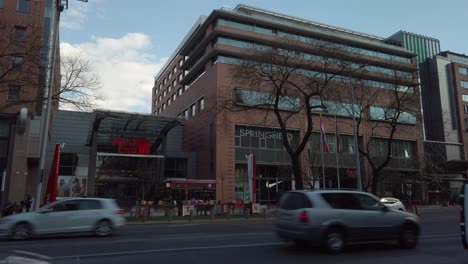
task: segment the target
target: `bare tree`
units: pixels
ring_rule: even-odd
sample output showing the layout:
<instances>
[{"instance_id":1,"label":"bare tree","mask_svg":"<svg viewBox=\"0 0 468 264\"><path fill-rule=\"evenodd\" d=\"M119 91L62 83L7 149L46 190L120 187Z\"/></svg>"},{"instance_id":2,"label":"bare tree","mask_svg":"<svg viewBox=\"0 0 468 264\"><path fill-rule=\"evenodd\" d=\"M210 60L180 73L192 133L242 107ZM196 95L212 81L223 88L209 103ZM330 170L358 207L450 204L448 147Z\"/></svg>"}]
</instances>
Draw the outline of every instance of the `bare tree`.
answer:
<instances>
[{"instance_id":1,"label":"bare tree","mask_svg":"<svg viewBox=\"0 0 468 264\"><path fill-rule=\"evenodd\" d=\"M80 110L88 110L92 109L96 102L103 99L99 92L101 88L100 79L99 75L96 74L90 62L85 57L80 54L74 54L61 57L61 84L60 89L57 93L53 95L53 99L61 104L62 107L67 108L74 108Z\"/></svg>"},{"instance_id":2,"label":"bare tree","mask_svg":"<svg viewBox=\"0 0 468 264\"><path fill-rule=\"evenodd\" d=\"M0 24L0 36L2 40L0 44L0 113L16 105L27 105L36 102L30 97L36 97L36 94L31 94L29 87L40 87L41 84L39 80L41 75L41 59L43 58L42 47L42 32L33 25L26 27L20 27L9 24Z\"/></svg>"},{"instance_id":3,"label":"bare tree","mask_svg":"<svg viewBox=\"0 0 468 264\"><path fill-rule=\"evenodd\" d=\"M308 144L314 125L312 114L312 110L325 107L322 103L314 104L313 100L323 101L332 98L335 91L343 86L342 78L361 68L352 66L354 65L343 57L344 51L339 47L331 44L323 45L314 44L309 46L315 49L314 54L306 53L303 46L293 39L286 39L272 47L254 45L250 53L244 54L242 65L233 68L233 74L236 81L245 83L255 91L255 95L248 98L238 98L236 89L237 98L222 100L222 107L231 111L243 111L254 108L265 108L267 116L272 114L280 129L282 135L283 145L291 159L291 165L296 189L303 189L302 153ZM289 141L287 135L290 127L295 126L291 123L298 119L305 120L305 128L304 133L298 135L298 142Z\"/></svg>"},{"instance_id":4,"label":"bare tree","mask_svg":"<svg viewBox=\"0 0 468 264\"><path fill-rule=\"evenodd\" d=\"M16 106L28 106L39 105L47 99L45 95L45 73L47 65L47 52L48 47L44 46L42 32L36 25L28 25L26 28L4 24L0 24L0 36L2 40L0 43L0 112L8 111ZM93 68L89 61L79 54L60 57L60 67L56 69L61 72L61 80L59 81L58 74L55 82L57 87L52 94L53 102L57 107L60 103L67 108L72 108L80 110L89 110L97 100L101 98L99 94L100 85L99 76L95 73Z\"/></svg>"},{"instance_id":5,"label":"bare tree","mask_svg":"<svg viewBox=\"0 0 468 264\"><path fill-rule=\"evenodd\" d=\"M362 144L358 144L358 150L371 170L370 174L363 181L363 186L368 192L369 188L373 193L377 193L378 187L384 176L386 170L394 157L394 144L396 140L397 131L409 130L415 134L420 132L417 128L417 122L420 118L420 112L419 91L416 87L417 85L412 78L405 73L394 70L392 73L393 77L386 82L380 89L369 89L370 83L362 78L358 77L348 79L351 83L347 93L340 95L348 97L341 100L346 100L353 101L353 93L355 105L353 106L356 117L356 127L358 135L362 135L367 140L363 140ZM418 157L408 157L415 161L414 165L417 166ZM377 146L377 140L382 140L381 145Z\"/></svg>"}]
</instances>

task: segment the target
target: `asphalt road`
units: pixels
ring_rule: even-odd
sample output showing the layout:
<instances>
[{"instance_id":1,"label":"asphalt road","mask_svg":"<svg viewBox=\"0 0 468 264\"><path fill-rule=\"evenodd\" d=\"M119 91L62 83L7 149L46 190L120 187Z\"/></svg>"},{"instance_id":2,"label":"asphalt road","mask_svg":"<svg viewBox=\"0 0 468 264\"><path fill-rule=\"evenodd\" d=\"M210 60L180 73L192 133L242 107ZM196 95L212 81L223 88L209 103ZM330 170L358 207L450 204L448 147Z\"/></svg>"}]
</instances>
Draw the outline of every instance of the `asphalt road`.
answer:
<instances>
[{"instance_id":1,"label":"asphalt road","mask_svg":"<svg viewBox=\"0 0 468 264\"><path fill-rule=\"evenodd\" d=\"M337 255L327 255L312 249L298 249L289 244L280 243L272 231L272 222L263 220L255 221L231 221L227 222L138 225L128 226L112 237L102 238L86 236L45 238L26 241L0 241L0 254L7 254L14 250L32 252L53 257L53 263L101 263L135 263L204 263L221 262L222 264L235 263L312 263L370 263L374 264L401 263L439 263L443 264L458 263L468 263L468 252L462 248L460 241L458 217L458 209L450 208L428 210L422 214L422 234L419 246L413 250L403 250L388 244L350 247L345 253Z\"/></svg>"}]
</instances>

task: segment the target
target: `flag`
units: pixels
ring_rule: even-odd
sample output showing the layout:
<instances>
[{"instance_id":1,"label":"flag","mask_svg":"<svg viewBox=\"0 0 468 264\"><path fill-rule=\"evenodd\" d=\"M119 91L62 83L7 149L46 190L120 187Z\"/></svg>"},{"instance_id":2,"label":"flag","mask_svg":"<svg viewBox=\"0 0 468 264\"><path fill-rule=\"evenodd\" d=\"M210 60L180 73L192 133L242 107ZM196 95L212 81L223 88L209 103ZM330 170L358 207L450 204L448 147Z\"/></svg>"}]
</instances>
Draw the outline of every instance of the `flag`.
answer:
<instances>
[{"instance_id":1,"label":"flag","mask_svg":"<svg viewBox=\"0 0 468 264\"><path fill-rule=\"evenodd\" d=\"M322 141L323 151L326 152L330 152L330 149L328 143L327 144L326 134L323 123L321 117L320 119L320 125Z\"/></svg>"},{"instance_id":2,"label":"flag","mask_svg":"<svg viewBox=\"0 0 468 264\"><path fill-rule=\"evenodd\" d=\"M56 144L56 146L53 160L49 178L48 181L46 192L45 191L44 204L45 204L56 201L57 190L57 186L59 170L60 160L61 146L60 144Z\"/></svg>"}]
</instances>

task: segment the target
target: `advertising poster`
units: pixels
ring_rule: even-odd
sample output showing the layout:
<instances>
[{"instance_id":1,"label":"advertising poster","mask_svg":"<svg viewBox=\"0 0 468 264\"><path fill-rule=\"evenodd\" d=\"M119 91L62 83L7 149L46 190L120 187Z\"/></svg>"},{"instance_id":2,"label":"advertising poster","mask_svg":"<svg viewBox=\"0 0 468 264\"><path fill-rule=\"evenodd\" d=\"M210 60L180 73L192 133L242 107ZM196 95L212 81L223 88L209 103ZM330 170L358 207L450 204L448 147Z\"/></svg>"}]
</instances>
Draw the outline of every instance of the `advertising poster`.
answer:
<instances>
[{"instance_id":1,"label":"advertising poster","mask_svg":"<svg viewBox=\"0 0 468 264\"><path fill-rule=\"evenodd\" d=\"M57 198L74 197L83 197L87 196L87 177L85 176L59 176L58 178L57 191Z\"/></svg>"}]
</instances>

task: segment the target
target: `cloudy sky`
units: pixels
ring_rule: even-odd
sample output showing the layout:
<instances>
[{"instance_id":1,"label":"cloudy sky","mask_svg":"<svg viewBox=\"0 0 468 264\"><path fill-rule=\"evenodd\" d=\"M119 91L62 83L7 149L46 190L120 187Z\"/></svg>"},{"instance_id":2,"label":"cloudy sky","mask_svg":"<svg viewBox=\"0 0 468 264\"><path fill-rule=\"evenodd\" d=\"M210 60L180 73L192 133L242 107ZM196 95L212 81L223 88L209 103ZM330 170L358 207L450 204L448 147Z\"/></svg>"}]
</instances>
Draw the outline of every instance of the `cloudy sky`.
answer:
<instances>
[{"instance_id":1,"label":"cloudy sky","mask_svg":"<svg viewBox=\"0 0 468 264\"><path fill-rule=\"evenodd\" d=\"M76 0L69 0L69 9L62 12L60 34L62 55L79 52L88 58L101 80L104 100L97 103L97 107L115 110L135 111L149 113L151 108L151 91L155 76L200 15L208 15L214 9L223 7L233 8L240 2L228 0L179 0L175 1L149 0L130 1L126 0L89 0L87 4ZM441 41L441 50L449 50L459 53L468 54L468 35L465 28L467 23L465 13L468 8L468 0L453 0L443 6L439 0L395 0L391 1L357 0L244 0L242 3L298 17L380 36L387 37L400 30L408 31L437 38Z\"/></svg>"}]
</instances>

